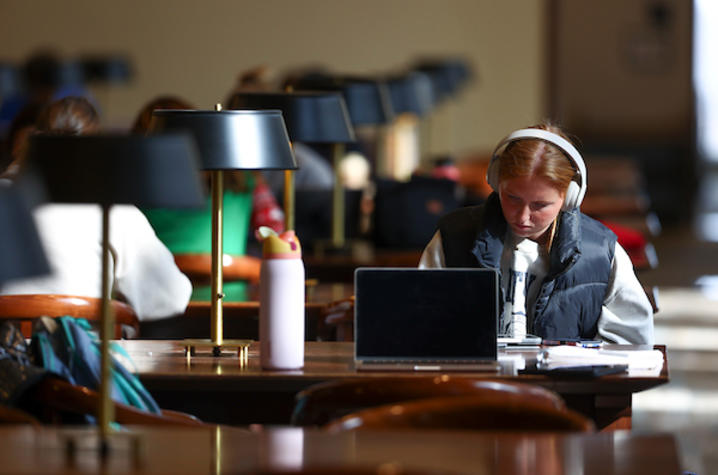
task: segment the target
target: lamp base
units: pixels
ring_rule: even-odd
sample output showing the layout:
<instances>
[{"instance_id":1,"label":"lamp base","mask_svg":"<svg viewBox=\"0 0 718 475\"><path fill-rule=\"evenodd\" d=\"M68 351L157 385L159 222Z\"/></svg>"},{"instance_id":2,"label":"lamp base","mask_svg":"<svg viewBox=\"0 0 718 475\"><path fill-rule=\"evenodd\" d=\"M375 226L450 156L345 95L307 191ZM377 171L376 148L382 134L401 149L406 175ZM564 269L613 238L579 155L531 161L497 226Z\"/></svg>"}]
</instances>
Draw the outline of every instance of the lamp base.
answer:
<instances>
[{"instance_id":1,"label":"lamp base","mask_svg":"<svg viewBox=\"0 0 718 475\"><path fill-rule=\"evenodd\" d=\"M184 339L183 344L188 364L192 357L197 355L197 349L204 350L211 349L213 357L221 357L223 349L236 350L238 358L242 367L248 363L248 353L252 340L232 340L224 340L219 345L217 342L207 339Z\"/></svg>"}]
</instances>

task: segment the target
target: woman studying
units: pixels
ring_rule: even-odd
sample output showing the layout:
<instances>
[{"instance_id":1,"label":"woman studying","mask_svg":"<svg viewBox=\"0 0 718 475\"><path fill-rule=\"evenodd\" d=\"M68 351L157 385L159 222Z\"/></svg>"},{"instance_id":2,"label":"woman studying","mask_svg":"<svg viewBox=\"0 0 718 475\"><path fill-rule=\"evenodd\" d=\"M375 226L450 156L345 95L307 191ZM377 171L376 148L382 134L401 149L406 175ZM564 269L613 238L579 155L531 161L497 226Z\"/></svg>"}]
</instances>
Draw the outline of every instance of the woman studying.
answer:
<instances>
[{"instance_id":1,"label":"woman studying","mask_svg":"<svg viewBox=\"0 0 718 475\"><path fill-rule=\"evenodd\" d=\"M630 259L609 229L580 212L579 207L586 191L586 172L582 156L557 127L543 124L513 132L500 142L492 155L486 179L494 191L482 205L460 209L446 215L439 221L438 230L423 252L419 268L466 267L487 267L499 269L501 277L500 300L501 304L499 332L511 336L522 336L527 333L550 339L600 339L609 343L653 344L653 315L651 305L635 275Z\"/></svg>"}]
</instances>

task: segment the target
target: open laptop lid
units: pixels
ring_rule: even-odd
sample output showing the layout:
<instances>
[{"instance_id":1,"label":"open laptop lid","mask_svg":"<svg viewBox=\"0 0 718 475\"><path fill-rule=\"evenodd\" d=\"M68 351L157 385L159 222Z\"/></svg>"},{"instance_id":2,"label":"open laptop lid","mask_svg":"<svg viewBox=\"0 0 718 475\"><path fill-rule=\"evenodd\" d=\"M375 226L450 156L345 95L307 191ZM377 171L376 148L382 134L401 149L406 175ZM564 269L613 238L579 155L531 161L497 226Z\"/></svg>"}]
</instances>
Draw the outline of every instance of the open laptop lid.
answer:
<instances>
[{"instance_id":1,"label":"open laptop lid","mask_svg":"<svg viewBox=\"0 0 718 475\"><path fill-rule=\"evenodd\" d=\"M355 358L357 362L368 361L375 363L382 360L393 361L472 361L495 360L497 355L497 332L499 275L495 269L472 269L358 268L355 272Z\"/></svg>"}]
</instances>

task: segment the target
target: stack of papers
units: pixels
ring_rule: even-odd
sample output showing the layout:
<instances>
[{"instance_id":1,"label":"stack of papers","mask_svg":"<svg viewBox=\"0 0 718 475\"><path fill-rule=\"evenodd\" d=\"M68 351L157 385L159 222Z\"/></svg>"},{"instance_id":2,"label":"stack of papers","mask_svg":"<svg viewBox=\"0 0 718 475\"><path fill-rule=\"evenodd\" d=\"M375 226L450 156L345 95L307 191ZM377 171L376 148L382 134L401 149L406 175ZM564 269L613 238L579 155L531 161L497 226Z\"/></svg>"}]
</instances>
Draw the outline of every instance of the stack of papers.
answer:
<instances>
[{"instance_id":1,"label":"stack of papers","mask_svg":"<svg viewBox=\"0 0 718 475\"><path fill-rule=\"evenodd\" d=\"M615 350L586 348L575 346L562 345L549 348L539 353L539 362L542 368L550 369L564 367L603 365L627 365L629 371L637 370L641 371L645 370L649 371L660 370L663 365L663 353L658 350Z\"/></svg>"}]
</instances>

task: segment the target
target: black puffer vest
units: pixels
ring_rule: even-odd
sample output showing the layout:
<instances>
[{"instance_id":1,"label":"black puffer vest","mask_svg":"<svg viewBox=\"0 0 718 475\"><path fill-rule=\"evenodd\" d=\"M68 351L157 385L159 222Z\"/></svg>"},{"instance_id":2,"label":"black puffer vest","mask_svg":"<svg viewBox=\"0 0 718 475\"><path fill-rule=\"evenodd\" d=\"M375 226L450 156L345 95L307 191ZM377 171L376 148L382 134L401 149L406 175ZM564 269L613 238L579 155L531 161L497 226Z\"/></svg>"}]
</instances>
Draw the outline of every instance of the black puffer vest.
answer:
<instances>
[{"instance_id":1,"label":"black puffer vest","mask_svg":"<svg viewBox=\"0 0 718 475\"><path fill-rule=\"evenodd\" d=\"M561 212L558 228L550 254L549 269L538 293L533 310L533 328L529 328L529 332L544 338L594 338L597 333L597 324L607 290L615 247L616 237L608 228L576 210ZM446 267L480 267L500 269L500 261L507 228L497 193L492 193L483 205L459 209L442 217L438 225L441 235Z\"/></svg>"}]
</instances>

